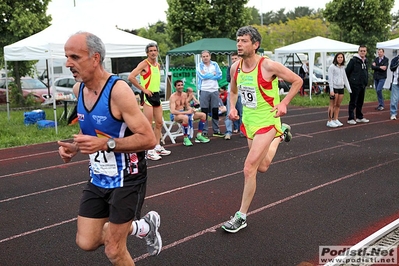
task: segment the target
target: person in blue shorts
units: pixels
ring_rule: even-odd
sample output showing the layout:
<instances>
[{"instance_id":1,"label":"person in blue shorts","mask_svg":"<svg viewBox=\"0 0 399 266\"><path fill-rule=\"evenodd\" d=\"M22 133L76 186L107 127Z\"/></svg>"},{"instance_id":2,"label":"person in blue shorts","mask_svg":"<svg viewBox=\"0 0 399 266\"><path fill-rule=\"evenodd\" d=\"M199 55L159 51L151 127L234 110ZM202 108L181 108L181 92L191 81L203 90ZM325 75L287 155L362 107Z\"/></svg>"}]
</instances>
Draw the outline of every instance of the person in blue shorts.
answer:
<instances>
[{"instance_id":1,"label":"person in blue shorts","mask_svg":"<svg viewBox=\"0 0 399 266\"><path fill-rule=\"evenodd\" d=\"M189 130L193 128L193 121L199 119L198 126L197 134L195 140L196 143L207 143L210 141L207 137L202 135L202 132L206 123L206 114L202 112L198 111L190 106L190 102L188 101L188 97L187 93L183 92L184 85L182 80L175 80L174 84L176 91L171 95L169 99L170 109L170 115L171 121L175 121L182 124L184 133L183 145L187 146L191 146L193 145L189 137Z\"/></svg>"}]
</instances>

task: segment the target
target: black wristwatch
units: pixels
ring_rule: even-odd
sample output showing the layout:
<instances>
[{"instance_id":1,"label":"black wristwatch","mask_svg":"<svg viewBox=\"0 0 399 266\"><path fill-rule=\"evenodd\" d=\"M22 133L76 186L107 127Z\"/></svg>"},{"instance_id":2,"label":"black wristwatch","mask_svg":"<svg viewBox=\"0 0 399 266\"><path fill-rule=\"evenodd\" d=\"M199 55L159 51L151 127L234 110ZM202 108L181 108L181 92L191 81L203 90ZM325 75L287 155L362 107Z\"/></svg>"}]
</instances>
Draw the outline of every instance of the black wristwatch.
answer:
<instances>
[{"instance_id":1,"label":"black wristwatch","mask_svg":"<svg viewBox=\"0 0 399 266\"><path fill-rule=\"evenodd\" d=\"M114 150L116 146L116 143L114 139L113 138L109 138L107 142L107 152L110 152Z\"/></svg>"}]
</instances>

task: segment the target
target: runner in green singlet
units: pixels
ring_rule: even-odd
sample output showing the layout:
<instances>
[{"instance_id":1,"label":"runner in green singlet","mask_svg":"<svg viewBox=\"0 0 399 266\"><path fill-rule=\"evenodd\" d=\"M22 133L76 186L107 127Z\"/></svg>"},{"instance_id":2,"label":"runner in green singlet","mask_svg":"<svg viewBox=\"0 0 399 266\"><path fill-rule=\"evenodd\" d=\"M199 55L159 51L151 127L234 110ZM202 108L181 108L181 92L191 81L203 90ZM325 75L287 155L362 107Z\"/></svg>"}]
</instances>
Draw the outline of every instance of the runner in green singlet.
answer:
<instances>
[{"instance_id":1,"label":"runner in green singlet","mask_svg":"<svg viewBox=\"0 0 399 266\"><path fill-rule=\"evenodd\" d=\"M280 117L287 113L287 106L293 97L297 94L301 87L303 82L301 78L293 72L281 64L261 56L257 54L261 41L261 37L258 31L254 28L250 26L240 28L237 32L237 48L238 54L242 59L233 64L230 71L231 77L230 111L229 115L230 119L235 120L239 118L235 107L239 92L240 94L243 107L241 130L247 138L249 151L244 164L244 176L245 180L240 209L236 213L233 217L222 226L224 230L231 233L235 233L247 226L246 219L247 213L255 193L256 189L256 180L257 172L266 172L272 161L277 150L279 144L282 140L289 141L291 138L290 127L285 124L281 124ZM281 102L279 96L278 77L283 79L293 84L290 91Z\"/></svg>"}]
</instances>

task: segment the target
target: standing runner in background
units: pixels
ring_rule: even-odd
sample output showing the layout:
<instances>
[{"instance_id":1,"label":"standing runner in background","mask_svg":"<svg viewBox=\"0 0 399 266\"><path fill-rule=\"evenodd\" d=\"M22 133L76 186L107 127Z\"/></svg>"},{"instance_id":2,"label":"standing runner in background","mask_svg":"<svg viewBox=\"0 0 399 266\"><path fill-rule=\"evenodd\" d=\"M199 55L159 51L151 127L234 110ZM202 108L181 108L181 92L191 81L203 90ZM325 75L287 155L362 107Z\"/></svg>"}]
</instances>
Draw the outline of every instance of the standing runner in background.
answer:
<instances>
[{"instance_id":1,"label":"standing runner in background","mask_svg":"<svg viewBox=\"0 0 399 266\"><path fill-rule=\"evenodd\" d=\"M160 145L161 136L163 111L162 109L160 97L160 81L161 83L160 67L157 59L159 51L156 43L149 43L146 47L147 58L138 64L138 65L130 74L128 78L131 83L136 87L142 90L144 103L143 106L143 111L151 125L154 118L155 124L154 131L157 142L155 148L147 151L147 158L151 160L160 160L164 156L169 155L172 153ZM135 78L140 75L140 84Z\"/></svg>"}]
</instances>

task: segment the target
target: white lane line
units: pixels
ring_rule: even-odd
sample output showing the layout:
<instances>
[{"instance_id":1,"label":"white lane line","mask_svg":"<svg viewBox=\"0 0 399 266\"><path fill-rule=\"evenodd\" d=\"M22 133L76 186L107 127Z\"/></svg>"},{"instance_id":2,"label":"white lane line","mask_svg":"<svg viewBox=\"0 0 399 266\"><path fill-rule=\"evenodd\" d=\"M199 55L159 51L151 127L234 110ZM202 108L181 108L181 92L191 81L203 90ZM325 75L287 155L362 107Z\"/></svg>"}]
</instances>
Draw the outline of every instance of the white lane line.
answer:
<instances>
[{"instance_id":1,"label":"white lane line","mask_svg":"<svg viewBox=\"0 0 399 266\"><path fill-rule=\"evenodd\" d=\"M6 242L20 237L32 234L38 232L48 229L65 224L74 221L78 219L76 218L71 218L73 219L66 220L58 223L43 227L33 230L29 231L16 235L3 239L0 240L0 243Z\"/></svg>"},{"instance_id":2,"label":"white lane line","mask_svg":"<svg viewBox=\"0 0 399 266\"><path fill-rule=\"evenodd\" d=\"M0 158L0 162L13 160L16 159L24 159L28 157L30 157L41 156L46 154L57 153L58 155L58 150L56 150L54 151L43 152L32 154L28 154L21 156L12 157L1 159Z\"/></svg>"},{"instance_id":3,"label":"white lane line","mask_svg":"<svg viewBox=\"0 0 399 266\"><path fill-rule=\"evenodd\" d=\"M251 215L271 208L288 201L309 193L314 191L339 182L377 168L399 161L399 158L393 160L372 166L368 168L339 178L325 183L297 193L280 200L274 202L252 211L246 215ZM213 226L181 239L173 242L163 247L162 250L164 251L171 248L183 243L194 239L208 233L214 232L224 224L224 222ZM134 261L137 262L150 256L146 253L134 258Z\"/></svg>"},{"instance_id":4,"label":"white lane line","mask_svg":"<svg viewBox=\"0 0 399 266\"><path fill-rule=\"evenodd\" d=\"M336 183L358 175L377 168L399 161L399 158L392 160L379 164L370 167L339 178L297 193L254 210L247 214L250 215L269 209L283 203L314 191ZM209 228L202 230L196 233L173 242L171 244L164 246L162 250L166 250L173 247L191 240L210 232L214 232L225 222L223 222ZM77 220L77 218L73 218L65 221L33 230L29 231L0 240L0 243L6 242L17 238L38 232ZM155 197L170 193L174 191L181 190L183 187L146 197L146 199ZM144 259L149 256L147 253L133 259L135 262ZM220 179L234 174L240 173L240 171L234 173L218 177L213 179L214 180ZM186 187L191 187L196 184L185 186ZM197 184L202 184L208 181L204 181Z\"/></svg>"}]
</instances>

